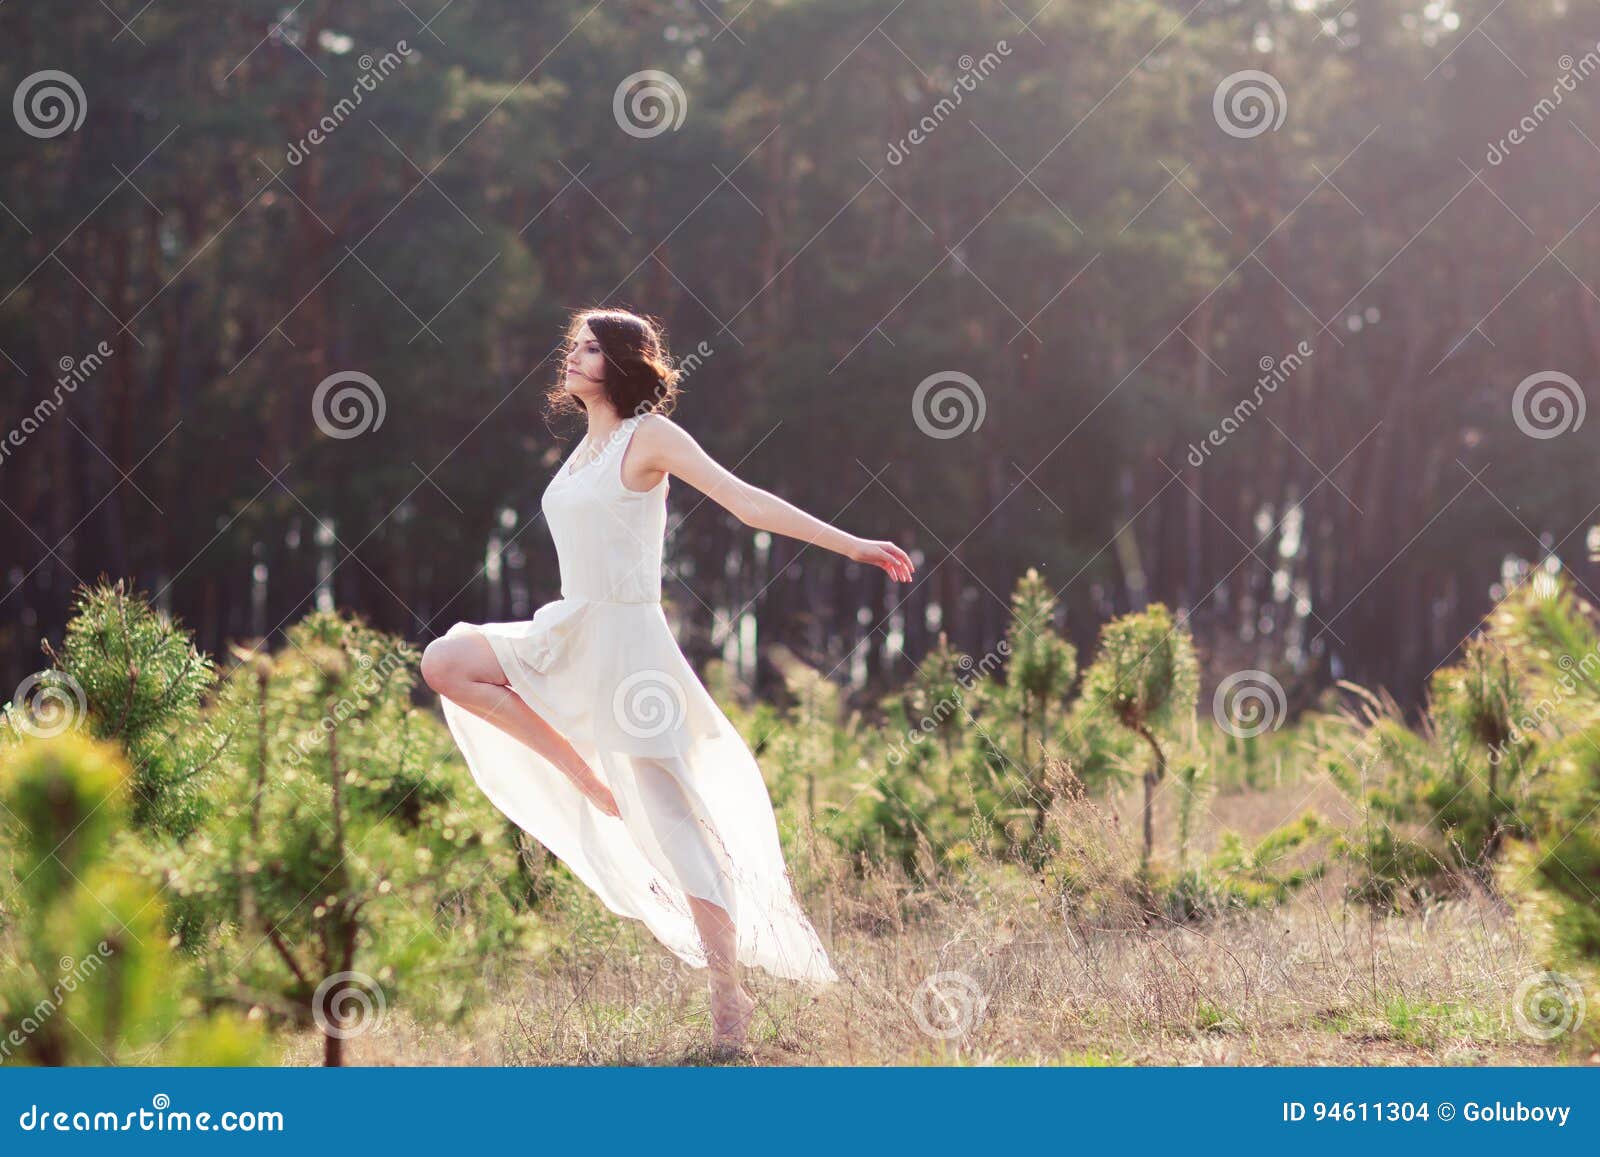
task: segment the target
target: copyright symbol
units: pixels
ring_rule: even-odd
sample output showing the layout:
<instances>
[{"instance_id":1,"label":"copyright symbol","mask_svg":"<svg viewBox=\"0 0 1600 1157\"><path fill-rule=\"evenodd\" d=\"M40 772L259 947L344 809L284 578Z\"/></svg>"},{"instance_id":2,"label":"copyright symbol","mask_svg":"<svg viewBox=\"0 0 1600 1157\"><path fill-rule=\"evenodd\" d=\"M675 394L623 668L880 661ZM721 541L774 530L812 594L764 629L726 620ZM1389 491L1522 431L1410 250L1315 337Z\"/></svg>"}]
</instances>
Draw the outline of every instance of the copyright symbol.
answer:
<instances>
[{"instance_id":1,"label":"copyright symbol","mask_svg":"<svg viewBox=\"0 0 1600 1157\"><path fill-rule=\"evenodd\" d=\"M1438 1118L1442 1121L1447 1121L1452 1120L1455 1114L1455 1109L1452 1103L1447 1102L1443 1102L1438 1105L1437 1114Z\"/></svg>"}]
</instances>

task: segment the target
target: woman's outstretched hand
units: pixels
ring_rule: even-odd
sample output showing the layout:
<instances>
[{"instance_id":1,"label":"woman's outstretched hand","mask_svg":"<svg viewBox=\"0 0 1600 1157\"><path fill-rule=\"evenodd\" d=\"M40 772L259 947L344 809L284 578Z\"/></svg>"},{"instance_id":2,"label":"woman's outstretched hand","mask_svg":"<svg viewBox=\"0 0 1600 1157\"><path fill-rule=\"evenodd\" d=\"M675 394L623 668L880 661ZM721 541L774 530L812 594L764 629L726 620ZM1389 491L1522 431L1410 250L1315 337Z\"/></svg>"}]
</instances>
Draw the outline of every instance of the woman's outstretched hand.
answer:
<instances>
[{"instance_id":1,"label":"woman's outstretched hand","mask_svg":"<svg viewBox=\"0 0 1600 1157\"><path fill-rule=\"evenodd\" d=\"M915 573L915 565L905 551L892 542L857 539L847 556L855 561L880 567L896 581L909 582Z\"/></svg>"}]
</instances>

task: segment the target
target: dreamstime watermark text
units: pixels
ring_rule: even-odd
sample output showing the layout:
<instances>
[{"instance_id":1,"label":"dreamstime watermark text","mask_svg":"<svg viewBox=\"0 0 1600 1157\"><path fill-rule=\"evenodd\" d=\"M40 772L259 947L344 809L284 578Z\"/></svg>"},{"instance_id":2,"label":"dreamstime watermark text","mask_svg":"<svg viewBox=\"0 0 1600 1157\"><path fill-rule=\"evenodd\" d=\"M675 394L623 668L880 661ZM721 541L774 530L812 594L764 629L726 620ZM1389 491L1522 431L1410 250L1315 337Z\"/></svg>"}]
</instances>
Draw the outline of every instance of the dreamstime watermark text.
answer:
<instances>
[{"instance_id":1,"label":"dreamstime watermark text","mask_svg":"<svg viewBox=\"0 0 1600 1157\"><path fill-rule=\"evenodd\" d=\"M1563 103L1566 96L1574 93L1581 82L1600 70L1600 42L1595 47L1576 61L1570 54L1561 57L1557 63L1562 72L1552 89L1551 96L1543 98L1535 104L1532 111L1526 115L1501 138L1489 144L1486 159L1491 166L1498 166L1506 160L1514 148L1526 142Z\"/></svg>"},{"instance_id":2,"label":"dreamstime watermark text","mask_svg":"<svg viewBox=\"0 0 1600 1157\"><path fill-rule=\"evenodd\" d=\"M979 82L991 75L999 66L1003 57L1009 57L1012 51L1007 41L1003 39L997 42L995 48L976 60L968 53L959 58L958 65L962 71L952 86L949 95L942 97L900 140L891 142L887 147L885 160L892 166L897 166L905 161L914 147L925 142L962 103L965 95L975 91Z\"/></svg>"},{"instance_id":3,"label":"dreamstime watermark text","mask_svg":"<svg viewBox=\"0 0 1600 1157\"><path fill-rule=\"evenodd\" d=\"M172 1110L170 1095L158 1092L151 1099L151 1105L123 1112L105 1109L54 1109L33 1103L19 1114L18 1127L25 1132L51 1133L117 1132L285 1132L284 1113L276 1110L226 1110L220 1113Z\"/></svg>"},{"instance_id":4,"label":"dreamstime watermark text","mask_svg":"<svg viewBox=\"0 0 1600 1157\"><path fill-rule=\"evenodd\" d=\"M1521 746L1535 734L1542 733L1550 721L1556 717L1560 705L1581 691L1591 695L1600 681L1600 646L1596 646L1577 659L1569 654L1561 654L1556 663L1562 673L1554 681L1552 693L1543 697L1511 723L1507 737L1489 748L1489 761L1494 764L1500 763L1511 749Z\"/></svg>"},{"instance_id":5,"label":"dreamstime watermark text","mask_svg":"<svg viewBox=\"0 0 1600 1157\"><path fill-rule=\"evenodd\" d=\"M51 395L41 399L0 442L0 464L4 463L14 450L21 448L63 404L63 392L70 395L93 376L114 353L113 347L103 339L88 353L77 359L65 355L58 361L59 375Z\"/></svg>"},{"instance_id":6,"label":"dreamstime watermark text","mask_svg":"<svg viewBox=\"0 0 1600 1157\"><path fill-rule=\"evenodd\" d=\"M340 99L300 140L289 143L285 159L292 166L299 166L315 147L329 138L363 102L365 95L375 92L379 84L399 68L412 51L405 40L399 40L394 49L375 59L369 53L358 59L358 65L362 70L351 90L351 95Z\"/></svg>"},{"instance_id":7,"label":"dreamstime watermark text","mask_svg":"<svg viewBox=\"0 0 1600 1157\"><path fill-rule=\"evenodd\" d=\"M290 766L298 767L339 725L352 716L369 708L372 701L393 672L407 663L406 655L401 650L390 650L376 663L367 655L361 655L355 660L362 673L351 687L352 694L342 696L332 704L319 721L300 735L290 746L287 759Z\"/></svg>"},{"instance_id":8,"label":"dreamstime watermark text","mask_svg":"<svg viewBox=\"0 0 1600 1157\"><path fill-rule=\"evenodd\" d=\"M922 742L937 730L953 715L965 709L957 695L945 695L933 704L902 736L896 736L886 757L890 766L897 766L910 752L913 746ZM987 677L1000 667L1003 659L1011 654L1010 640L1001 639L994 649L975 662L970 656L962 655L957 665L960 669L955 679L963 690L968 690L982 677Z\"/></svg>"},{"instance_id":9,"label":"dreamstime watermark text","mask_svg":"<svg viewBox=\"0 0 1600 1157\"><path fill-rule=\"evenodd\" d=\"M102 963L113 955L113 950L107 941L101 940L96 947L95 954L76 961L72 956L63 956L58 963L61 975L54 983L49 994L40 998L8 1031L4 1038L0 1038L0 1059L9 1059L15 1050L25 1045L28 1039L54 1015L66 996L76 991L79 984L85 982L102 967Z\"/></svg>"},{"instance_id":10,"label":"dreamstime watermark text","mask_svg":"<svg viewBox=\"0 0 1600 1157\"><path fill-rule=\"evenodd\" d=\"M1290 354L1276 360L1269 356L1262 357L1259 363L1262 374L1250 396L1241 398L1230 413L1198 443L1190 443L1187 458L1191 465L1197 468L1203 465L1213 450L1222 447L1262 405L1265 395L1272 394L1295 374L1316 351L1303 339Z\"/></svg>"}]
</instances>

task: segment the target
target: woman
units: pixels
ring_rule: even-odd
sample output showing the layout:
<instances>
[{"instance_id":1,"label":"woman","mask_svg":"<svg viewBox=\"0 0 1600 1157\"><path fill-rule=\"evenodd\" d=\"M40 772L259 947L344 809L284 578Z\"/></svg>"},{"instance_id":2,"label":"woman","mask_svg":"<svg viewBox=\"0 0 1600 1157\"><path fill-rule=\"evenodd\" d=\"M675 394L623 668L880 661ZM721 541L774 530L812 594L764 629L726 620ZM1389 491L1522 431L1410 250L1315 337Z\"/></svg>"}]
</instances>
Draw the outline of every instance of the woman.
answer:
<instances>
[{"instance_id":1,"label":"woman","mask_svg":"<svg viewBox=\"0 0 1600 1157\"><path fill-rule=\"evenodd\" d=\"M659 604L668 476L681 478L755 529L786 535L884 569L895 581L910 581L915 565L897 545L852 536L733 476L666 416L677 396L676 378L656 328L644 318L616 309L579 313L569 326L564 381L550 392L558 408L582 410L588 434L547 486L540 502L560 558L561 596L523 623L456 624L423 653L422 676L442 697L444 714L477 782L492 802L548 848L618 914L642 920L663 943L692 967L708 967L715 1045L737 1047L743 1042L756 1004L739 980L738 964L760 965L779 976L825 983L837 979L814 930L796 902L782 856L771 800L753 755L694 674L675 641Z\"/></svg>"}]
</instances>

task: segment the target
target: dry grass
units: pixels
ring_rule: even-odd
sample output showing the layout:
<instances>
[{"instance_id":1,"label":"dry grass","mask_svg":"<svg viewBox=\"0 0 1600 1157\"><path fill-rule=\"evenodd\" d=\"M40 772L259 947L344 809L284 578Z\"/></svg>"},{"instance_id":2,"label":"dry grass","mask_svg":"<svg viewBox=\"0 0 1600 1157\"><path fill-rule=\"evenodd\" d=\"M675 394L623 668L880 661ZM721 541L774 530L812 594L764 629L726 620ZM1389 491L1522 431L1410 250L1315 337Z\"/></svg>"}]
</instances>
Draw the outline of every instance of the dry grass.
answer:
<instances>
[{"instance_id":1,"label":"dry grass","mask_svg":"<svg viewBox=\"0 0 1600 1157\"><path fill-rule=\"evenodd\" d=\"M819 992L753 972L747 981L761 1004L745 1065L1063 1064L1068 1065L1432 1065L1595 1063L1600 1059L1537 1041L1519 1031L1511 1005L1518 981L1539 968L1503 907L1480 892L1381 920L1341 898L1341 881L1330 876L1279 909L1237 913L1200 925L1113 919L1098 905L1094 922L1064 903L1051 870L1036 876L988 863L919 886L889 868L857 874L821 840L792 862L802 893L843 981ZM670 1065L718 1063L703 1047L711 1031L703 976L667 955L636 923L611 919L581 887L561 893L560 918L571 933L561 954L539 962L503 963L485 979L486 997L469 1021L449 1027L420 1024L398 1008L372 1034L346 1042L349 1063L372 1065ZM1331 816L1337 809L1314 789L1295 785L1212 799L1202 837L1209 843L1222 823L1257 837L1310 800ZM1056 819L1075 850L1112 876L1127 853L1131 798L1111 808L1063 808ZM286 1063L319 1064L320 1041L309 1033L292 1043ZM931 1000L926 981L935 973L961 973L975 986L969 992L945 983ZM918 1000L933 1033L918 1025Z\"/></svg>"}]
</instances>

